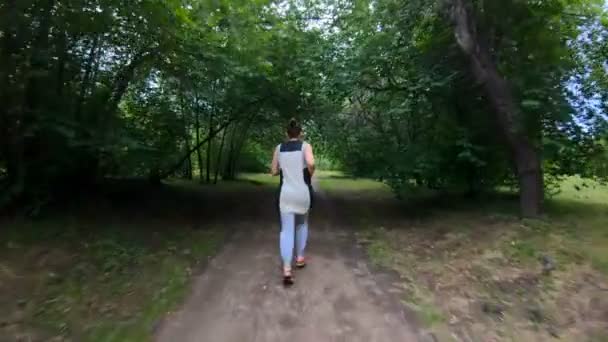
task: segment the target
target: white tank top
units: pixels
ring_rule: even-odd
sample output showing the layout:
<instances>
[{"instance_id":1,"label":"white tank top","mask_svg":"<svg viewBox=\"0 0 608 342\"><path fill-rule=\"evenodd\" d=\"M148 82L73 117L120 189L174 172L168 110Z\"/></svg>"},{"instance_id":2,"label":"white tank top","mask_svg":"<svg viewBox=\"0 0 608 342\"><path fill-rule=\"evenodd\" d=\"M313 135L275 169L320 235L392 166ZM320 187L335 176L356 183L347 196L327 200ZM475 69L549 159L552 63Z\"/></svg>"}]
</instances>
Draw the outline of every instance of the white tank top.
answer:
<instances>
[{"instance_id":1,"label":"white tank top","mask_svg":"<svg viewBox=\"0 0 608 342\"><path fill-rule=\"evenodd\" d=\"M310 175L307 168L303 151L307 143L295 140L291 140L277 146L278 156L278 162L280 170L281 181L279 199L279 208L282 213L307 214L311 206L311 195L312 189L310 179Z\"/></svg>"}]
</instances>

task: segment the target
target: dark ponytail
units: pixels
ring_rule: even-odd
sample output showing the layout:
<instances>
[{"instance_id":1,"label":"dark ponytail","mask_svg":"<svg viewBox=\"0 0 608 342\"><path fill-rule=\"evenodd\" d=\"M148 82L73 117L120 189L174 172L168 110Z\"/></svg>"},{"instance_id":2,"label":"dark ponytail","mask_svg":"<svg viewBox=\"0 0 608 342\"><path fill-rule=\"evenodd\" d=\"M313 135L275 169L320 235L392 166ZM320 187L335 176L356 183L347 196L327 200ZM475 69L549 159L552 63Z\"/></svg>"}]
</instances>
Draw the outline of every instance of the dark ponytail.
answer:
<instances>
[{"instance_id":1,"label":"dark ponytail","mask_svg":"<svg viewBox=\"0 0 608 342\"><path fill-rule=\"evenodd\" d=\"M292 118L289 122L287 126L287 133L290 139L298 138L302 132L302 128L298 121L294 118Z\"/></svg>"}]
</instances>

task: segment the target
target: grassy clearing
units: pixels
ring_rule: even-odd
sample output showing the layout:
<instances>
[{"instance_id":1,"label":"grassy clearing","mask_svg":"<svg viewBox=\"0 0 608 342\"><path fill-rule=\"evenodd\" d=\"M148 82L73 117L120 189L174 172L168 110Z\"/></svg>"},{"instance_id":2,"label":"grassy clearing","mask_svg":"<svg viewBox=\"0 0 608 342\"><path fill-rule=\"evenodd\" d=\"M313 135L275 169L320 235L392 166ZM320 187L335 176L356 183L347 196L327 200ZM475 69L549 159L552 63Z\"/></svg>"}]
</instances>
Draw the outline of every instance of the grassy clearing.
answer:
<instances>
[{"instance_id":1,"label":"grassy clearing","mask_svg":"<svg viewBox=\"0 0 608 342\"><path fill-rule=\"evenodd\" d=\"M216 226L203 226L200 218L165 215L162 211L175 212L184 204L181 198L166 198L171 194L162 192L157 198L133 203L122 214L107 208L101 201L91 209L80 208L60 216L49 216L35 220L7 219L1 220L0 275L0 335L12 340L35 341L149 341L158 321L184 298L191 275L217 248L226 232ZM185 189L171 185L170 191L181 194ZM158 202L159 207L151 207L148 202Z\"/></svg>"},{"instance_id":2,"label":"grassy clearing","mask_svg":"<svg viewBox=\"0 0 608 342\"><path fill-rule=\"evenodd\" d=\"M168 184L192 191L221 191L225 193L247 191L255 190L260 187L278 186L279 182L279 178L270 176L269 174L255 173L243 173L238 176L238 179L229 181L222 181L217 184L199 184L195 182L184 180L171 180Z\"/></svg>"},{"instance_id":3,"label":"grassy clearing","mask_svg":"<svg viewBox=\"0 0 608 342\"><path fill-rule=\"evenodd\" d=\"M271 176L270 174L252 173L244 173L239 175L239 179L250 183L256 185L261 186L259 185L266 186L278 186L279 182L279 176Z\"/></svg>"},{"instance_id":4,"label":"grassy clearing","mask_svg":"<svg viewBox=\"0 0 608 342\"><path fill-rule=\"evenodd\" d=\"M564 182L561 193L547 203L548 215L542 220L521 220L517 218L513 203L505 200L471 204L459 202L432 208L426 216L403 215L396 217L367 211L360 219L364 227L358 234L360 243L365 245L373 263L398 271L404 279L404 302L440 341L460 340L487 341L549 341L559 339L566 341L608 341L608 199L608 187L587 181L587 187L582 186L582 180L573 178Z\"/></svg>"},{"instance_id":5,"label":"grassy clearing","mask_svg":"<svg viewBox=\"0 0 608 342\"><path fill-rule=\"evenodd\" d=\"M389 187L382 183L368 179L351 177L339 171L317 171L316 176L320 186L324 191L340 194L348 193L350 195L354 195L371 194L385 198L392 196ZM231 189L241 191L250 187L262 186L271 187L275 187L279 185L279 177L274 177L269 174L253 173L241 173L236 181L220 183L220 186L225 189Z\"/></svg>"},{"instance_id":6,"label":"grassy clearing","mask_svg":"<svg viewBox=\"0 0 608 342\"><path fill-rule=\"evenodd\" d=\"M383 198L391 197L390 188L383 183L368 179L351 177L339 171L321 171L316 175L319 181L319 185L324 191L338 195L361 196L371 196Z\"/></svg>"}]
</instances>

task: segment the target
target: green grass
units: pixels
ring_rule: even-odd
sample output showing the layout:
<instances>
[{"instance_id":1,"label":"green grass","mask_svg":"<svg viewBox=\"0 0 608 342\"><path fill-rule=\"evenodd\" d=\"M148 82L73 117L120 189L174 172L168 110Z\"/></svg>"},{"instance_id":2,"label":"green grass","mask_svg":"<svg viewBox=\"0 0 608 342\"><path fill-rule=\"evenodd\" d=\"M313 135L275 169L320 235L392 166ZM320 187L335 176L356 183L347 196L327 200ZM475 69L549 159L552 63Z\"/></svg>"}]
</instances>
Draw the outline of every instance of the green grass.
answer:
<instances>
[{"instance_id":1,"label":"green grass","mask_svg":"<svg viewBox=\"0 0 608 342\"><path fill-rule=\"evenodd\" d=\"M94 323L87 335L89 341L148 341L155 323L169 311L182 301L188 289L187 285L197 261L203 260L214 252L217 246L219 233L215 231L207 232L191 233L183 239L178 239L167 246L168 250L154 255L148 255L143 258L148 259L140 263L139 277L137 281L140 285L140 295L145 293L142 299L146 301L130 319L117 322L114 318L107 319ZM114 293L124 293L129 287L124 285L129 279L113 279L114 286L110 291Z\"/></svg>"},{"instance_id":2,"label":"green grass","mask_svg":"<svg viewBox=\"0 0 608 342\"><path fill-rule=\"evenodd\" d=\"M576 253L591 261L594 267L608 274L608 186L600 184L591 180L586 180L576 177L570 177L563 182L560 193L546 205L552 230L568 237L568 241L575 244L578 249Z\"/></svg>"},{"instance_id":3,"label":"green grass","mask_svg":"<svg viewBox=\"0 0 608 342\"><path fill-rule=\"evenodd\" d=\"M411 298L410 301L406 301L406 305L416 313L417 317L421 320L424 325L428 327L432 327L438 324L444 323L446 319L442 312L437 307L434 303L430 302L421 302L416 304L411 302ZM433 298L430 294L428 298Z\"/></svg>"},{"instance_id":4,"label":"green grass","mask_svg":"<svg viewBox=\"0 0 608 342\"><path fill-rule=\"evenodd\" d=\"M552 198L548 199L546 204L547 216L541 220L523 220L520 226L526 228L516 232L508 242L506 250L510 257L522 262L536 262L539 256L545 253L552 253L563 261L580 262L582 258L592 262L593 266L608 274L608 187L591 180L587 180L576 177L569 177L562 183L560 193ZM390 189L384 184L370 180L361 180L346 178L332 179L334 178L322 179L322 186L328 187L330 191L343 192L348 191L373 193L378 197L390 197ZM494 213L498 213L507 220L513 220L517 215L515 203L497 202L486 202L469 205L455 202L454 207L467 211L471 215L478 215L483 214L473 208L477 207L481 210L490 210ZM471 227L471 223L452 222L452 230L465 225ZM369 223L369 218L362 220Z\"/></svg>"},{"instance_id":5,"label":"green grass","mask_svg":"<svg viewBox=\"0 0 608 342\"><path fill-rule=\"evenodd\" d=\"M318 181L320 186L324 191L333 192L370 192L391 195L385 191L389 190L387 186L381 183L372 180L351 178L322 178Z\"/></svg>"},{"instance_id":6,"label":"green grass","mask_svg":"<svg viewBox=\"0 0 608 342\"><path fill-rule=\"evenodd\" d=\"M372 264L397 271L402 277L405 291L404 303L429 330L446 332L447 336L460 329L470 331L472 323L481 331L513 335L514 340L544 339L553 319L567 327L571 315L576 315L577 321L598 320L608 308L592 309L578 305L604 296L602 288L608 287L608 187L588 180L572 177L563 182L560 193L547 200L545 217L533 220L521 220L518 216L516 198L507 200L501 196L484 197L484 201L457 200L436 206L430 204L423 208L429 213L420 217L403 210L402 217L385 217L372 211L353 211L362 228L358 234L358 240L365 248ZM368 180L355 184L348 184L358 180L346 179L346 186L335 182L336 190L346 196L354 189L375 189L374 193L394 205L396 200L389 198L390 191L382 184L370 185ZM479 303L501 304L506 312L497 326L496 318L481 311ZM521 312L527 310L530 302L537 302L547 321L531 322ZM582 325L575 325L572 329L563 332L598 338L594 330ZM543 275L540 259L546 255L554 260L556 269L549 275ZM447 324L447 317L466 318L466 322ZM414 194L410 194L401 204L406 208ZM433 288L440 284L449 287L439 290ZM523 328L533 323L534 329ZM456 304L448 304L454 299Z\"/></svg>"},{"instance_id":7,"label":"green grass","mask_svg":"<svg viewBox=\"0 0 608 342\"><path fill-rule=\"evenodd\" d=\"M110 210L102 220L67 214L43 219L2 222L0 257L0 285L7 284L0 293L0 302L10 304L2 312L19 313L17 323L8 326L23 332L36 332L50 338L59 335L82 341L149 341L155 323L184 298L191 275L208 256L214 253L224 233L221 229L198 230L199 224L173 216L159 216L151 209L134 204L134 210L148 212L151 217L142 221L116 215ZM547 216L539 220L517 220L516 203L455 203L453 207L427 208L429 216L413 219L404 214L399 228L399 218L384 218L374 211L361 208L353 213L366 228L358 233L358 241L365 245L372 264L396 270L409 280L405 302L426 326L443 327L450 315L443 311L441 293L434 293L421 279L449 274L444 265L461 261L466 265L473 264L472 272L494 296L505 295L492 286L494 277L505 276L497 259L516 269L537 272L539 256L550 255L557 261L558 271L565 272L588 264L599 273L608 274L608 187L589 181L569 177L563 184L561 192L547 202ZM367 179L356 179L339 172L321 171L317 175L322 189L347 201L372 198L376 204L396 203L392 192L385 184ZM229 193L277 186L279 178L263 174L241 174L238 180L214 185L204 185L175 180L168 183L175 193L202 194L213 197L214 192ZM176 203L163 209L168 212L179 212L181 199L168 199L166 203ZM519 296L525 297L529 289L515 289ZM552 281L557 286L570 280ZM465 287L477 287L474 282Z\"/></svg>"},{"instance_id":8,"label":"green grass","mask_svg":"<svg viewBox=\"0 0 608 342\"><path fill-rule=\"evenodd\" d=\"M372 195L386 197L392 196L390 189L387 185L377 181L369 179L351 177L339 171L322 171L317 174L320 186L322 190L331 193L355 193L361 195Z\"/></svg>"},{"instance_id":9,"label":"green grass","mask_svg":"<svg viewBox=\"0 0 608 342\"><path fill-rule=\"evenodd\" d=\"M323 170L317 172L315 176L319 180L319 185L323 191L334 193L342 193L349 192L355 194L373 194L383 196L392 196L390 189L387 185L373 180L362 178L355 178L347 175L340 171L327 171ZM224 189L242 190L248 186L278 186L279 182L279 177L274 177L268 174L252 173L241 173L236 181L228 182L224 182L219 186Z\"/></svg>"},{"instance_id":10,"label":"green grass","mask_svg":"<svg viewBox=\"0 0 608 342\"><path fill-rule=\"evenodd\" d=\"M181 233L163 233L152 239L142 235L124 232L131 230L127 225L86 234L65 234L56 230L55 239L36 242L20 239L18 235L11 241L16 250L32 248L36 246L51 247L62 255L71 254L75 256L56 270L52 266L38 271L49 275L42 279L43 286L30 301L26 319L27 324L32 327L69 336L73 335L80 336L82 341L149 341L154 323L183 298L191 272L197 263L213 253L222 234L216 230ZM53 230L54 222L37 222L35 226ZM40 275L33 274L31 280L38 279ZM81 242L75 244L74 238Z\"/></svg>"},{"instance_id":11,"label":"green grass","mask_svg":"<svg viewBox=\"0 0 608 342\"><path fill-rule=\"evenodd\" d=\"M158 321L181 302L187 292L192 273L216 251L224 235L224 231L213 227L193 229L193 223L160 217L149 211L149 219L135 220L110 212L102 219L89 217L79 212L77 216L68 213L35 220L21 219L4 222L0 238L5 244L0 249L0 284L6 285L0 295L1 310L9 317L20 317L4 323L11 333L39 337L47 341L58 336L74 340L96 342L149 341ZM7 333L0 325L0 335ZM172 211L176 207L168 206L165 210Z\"/></svg>"},{"instance_id":12,"label":"green grass","mask_svg":"<svg viewBox=\"0 0 608 342\"><path fill-rule=\"evenodd\" d=\"M366 245L367 254L373 264L377 266L387 267L391 266L392 251L384 236L384 231L383 227L378 229L366 229L358 232L357 236L359 243Z\"/></svg>"},{"instance_id":13,"label":"green grass","mask_svg":"<svg viewBox=\"0 0 608 342\"><path fill-rule=\"evenodd\" d=\"M348 177L343 171L329 170L320 170L316 171L316 176L320 178L348 178Z\"/></svg>"},{"instance_id":14,"label":"green grass","mask_svg":"<svg viewBox=\"0 0 608 342\"><path fill-rule=\"evenodd\" d=\"M578 177L569 177L563 181L560 187L560 192L555 197L557 200L593 204L600 204L604 205L608 203L608 186L599 183L595 181Z\"/></svg>"},{"instance_id":15,"label":"green grass","mask_svg":"<svg viewBox=\"0 0 608 342\"><path fill-rule=\"evenodd\" d=\"M174 179L166 183L185 190L198 192L199 191L220 191L229 193L243 191L254 190L260 187L278 186L279 182L279 177L273 177L268 174L252 173L244 173L239 175L236 180L224 181L219 181L218 184L202 184L186 180Z\"/></svg>"},{"instance_id":16,"label":"green grass","mask_svg":"<svg viewBox=\"0 0 608 342\"><path fill-rule=\"evenodd\" d=\"M271 176L270 174L250 173L241 173L238 178L241 180L247 181L253 184L259 185L270 186L278 186L279 182L279 176Z\"/></svg>"},{"instance_id":17,"label":"green grass","mask_svg":"<svg viewBox=\"0 0 608 342\"><path fill-rule=\"evenodd\" d=\"M384 228L377 229L365 229L359 232L357 236L359 243L365 245L368 257L373 265L388 268L393 268L396 261L395 259L401 257L396 255L394 248L391 244ZM413 311L421 322L426 326L431 327L445 322L445 317L443 314L433 302L433 295L427 290L410 282L406 287L407 289L407 295L403 297L403 304ZM406 275L411 277L411 274Z\"/></svg>"}]
</instances>

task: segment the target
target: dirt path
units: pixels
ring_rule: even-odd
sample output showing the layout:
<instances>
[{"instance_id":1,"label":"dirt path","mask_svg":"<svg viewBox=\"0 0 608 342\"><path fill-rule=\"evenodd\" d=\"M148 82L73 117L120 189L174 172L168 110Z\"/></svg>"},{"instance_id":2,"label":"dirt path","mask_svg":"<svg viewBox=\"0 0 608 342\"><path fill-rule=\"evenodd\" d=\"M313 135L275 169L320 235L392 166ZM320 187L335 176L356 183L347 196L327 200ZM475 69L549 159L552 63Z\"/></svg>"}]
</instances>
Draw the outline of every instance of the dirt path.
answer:
<instances>
[{"instance_id":1,"label":"dirt path","mask_svg":"<svg viewBox=\"0 0 608 342\"><path fill-rule=\"evenodd\" d=\"M311 264L305 269L296 273L296 284L290 288L284 288L280 283L280 264L277 253L278 224L252 223L241 228L219 254L210 263L206 271L194 281L192 292L181 310L169 316L159 329L156 340L170 342L275 342L347 341L376 342L419 341L415 329L407 322L396 295L397 289L391 289L390 283L370 271L355 244L352 234L339 219L328 200L320 198L316 205L317 210L311 221L311 235L308 252Z\"/></svg>"}]
</instances>

